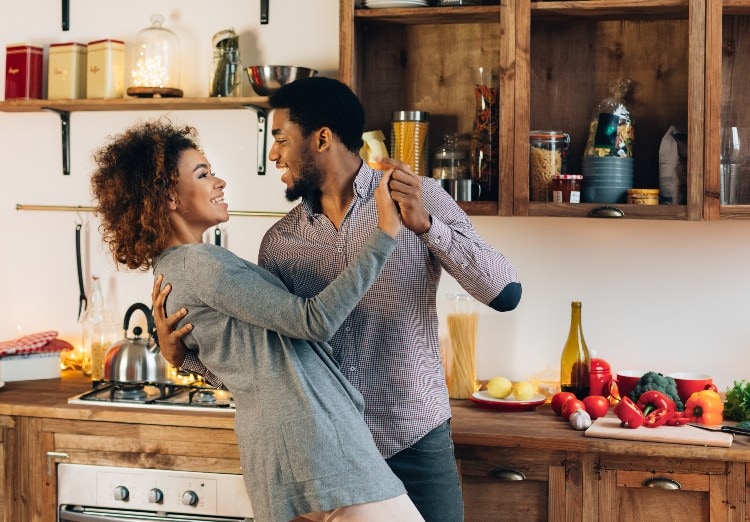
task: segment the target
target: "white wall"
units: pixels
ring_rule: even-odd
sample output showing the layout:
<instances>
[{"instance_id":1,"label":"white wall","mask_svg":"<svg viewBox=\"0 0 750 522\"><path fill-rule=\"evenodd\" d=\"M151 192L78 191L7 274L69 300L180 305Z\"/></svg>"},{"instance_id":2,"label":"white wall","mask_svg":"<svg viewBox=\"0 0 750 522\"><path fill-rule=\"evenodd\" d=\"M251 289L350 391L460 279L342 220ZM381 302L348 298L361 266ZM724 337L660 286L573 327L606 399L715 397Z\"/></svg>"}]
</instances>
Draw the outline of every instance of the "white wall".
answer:
<instances>
[{"instance_id":1,"label":"white wall","mask_svg":"<svg viewBox=\"0 0 750 522\"><path fill-rule=\"evenodd\" d=\"M478 368L481 379L503 374L513 379L525 379L548 368L555 373L568 330L570 300L583 301L583 326L588 345L617 369L709 372L723 389L735 379L750 379L750 315L745 298L750 295L750 222L679 222L576 219L477 217L473 219L483 236L515 262L525 287L523 301L516 311L504 315L482 309ZM5 169L0 199L4 245L0 259L0 340L44 329L55 329L71 341L77 341L77 289L74 243L75 213L18 211L15 204L89 205L88 179L91 152L110 134L153 113L72 113L72 175L61 175L60 126L55 114L0 114L0 153ZM4 5L0 26L1 44L25 41L48 43L114 38L130 40L149 23L151 12L165 13L166 25L178 34L183 48L182 88L187 96L204 96L207 91L211 35L232 26L241 36L241 56L243 63L284 63L312 66L324 74L336 75L338 55L338 0L291 0L270 3L270 25L259 26L259 0L162 0L157 4L144 0L120 3L77 0L71 3L71 31L61 32L59 1L28 0ZM172 118L198 126L205 151L218 174L228 179L228 200L233 210L265 210L289 208L282 195L283 187L272 169L265 178L255 175L254 113L250 111L188 111L173 113ZM120 317L132 302L149 302L151 275L116 271L100 244L93 215L82 215L87 226L86 271L103 276L107 297L118 305ZM233 217L225 227L229 248L254 261L262 234L274 221L270 218ZM446 277L440 292L458 291L455 282Z\"/></svg>"}]
</instances>

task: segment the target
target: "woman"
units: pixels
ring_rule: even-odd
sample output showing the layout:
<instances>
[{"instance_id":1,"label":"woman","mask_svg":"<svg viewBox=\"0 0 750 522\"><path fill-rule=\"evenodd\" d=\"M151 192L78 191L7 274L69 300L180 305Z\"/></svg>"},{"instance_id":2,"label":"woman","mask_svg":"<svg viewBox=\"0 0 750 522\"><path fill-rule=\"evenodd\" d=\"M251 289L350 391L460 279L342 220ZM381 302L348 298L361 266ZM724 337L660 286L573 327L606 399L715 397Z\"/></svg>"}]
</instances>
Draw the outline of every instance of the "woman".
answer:
<instances>
[{"instance_id":1,"label":"woman","mask_svg":"<svg viewBox=\"0 0 750 522\"><path fill-rule=\"evenodd\" d=\"M207 368L232 392L237 407L235 425L245 480L257 520L284 521L300 517L317 520L422 520L399 481L382 459L364 422L362 397L339 372L327 343L380 272L385 261L396 246L395 237L401 227L398 212L387 190L387 175L375 193L379 217L378 228L340 277L314 298L306 299L292 295L274 275L220 247L201 243L204 230L228 220L228 208L224 200L225 182L214 175L195 141L196 131L189 127L176 128L166 121L152 121L133 126L96 152L92 187L103 235L117 263L165 276L172 286L166 313L186 307L196 328L183 338L186 348L197 351Z\"/></svg>"}]
</instances>

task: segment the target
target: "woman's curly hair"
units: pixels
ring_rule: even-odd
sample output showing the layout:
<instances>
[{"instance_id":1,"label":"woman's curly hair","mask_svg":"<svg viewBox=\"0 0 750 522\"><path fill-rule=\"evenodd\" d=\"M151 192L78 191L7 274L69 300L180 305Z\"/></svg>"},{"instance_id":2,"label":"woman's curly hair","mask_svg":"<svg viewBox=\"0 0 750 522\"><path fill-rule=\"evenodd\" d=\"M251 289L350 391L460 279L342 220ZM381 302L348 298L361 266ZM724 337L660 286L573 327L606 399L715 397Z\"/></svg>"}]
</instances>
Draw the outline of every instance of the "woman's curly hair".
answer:
<instances>
[{"instance_id":1,"label":"woman's curly hair","mask_svg":"<svg viewBox=\"0 0 750 522\"><path fill-rule=\"evenodd\" d=\"M101 218L100 230L115 261L133 269L146 270L150 268L154 259L167 246L172 231L169 219L168 203L179 178L178 163L182 152L187 149L198 149L196 128L188 126L175 127L168 120L160 119L138 124L113 137L110 142L93 153L97 168L90 179L96 214Z\"/></svg>"}]
</instances>

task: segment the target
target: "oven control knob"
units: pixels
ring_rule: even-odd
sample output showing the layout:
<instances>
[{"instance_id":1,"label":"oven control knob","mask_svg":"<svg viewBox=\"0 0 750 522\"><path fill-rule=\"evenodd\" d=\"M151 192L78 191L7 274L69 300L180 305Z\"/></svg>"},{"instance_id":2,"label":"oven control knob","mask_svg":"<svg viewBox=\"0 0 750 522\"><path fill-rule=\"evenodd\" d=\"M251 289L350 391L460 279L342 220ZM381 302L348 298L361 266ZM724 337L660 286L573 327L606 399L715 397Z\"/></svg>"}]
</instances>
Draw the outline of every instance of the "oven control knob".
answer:
<instances>
[{"instance_id":1,"label":"oven control knob","mask_svg":"<svg viewBox=\"0 0 750 522\"><path fill-rule=\"evenodd\" d=\"M197 494L193 491L189 490L183 493L182 498L182 504L185 505L193 506L197 505L199 498Z\"/></svg>"},{"instance_id":2,"label":"oven control knob","mask_svg":"<svg viewBox=\"0 0 750 522\"><path fill-rule=\"evenodd\" d=\"M129 493L128 489L126 487L122 486L117 486L114 490L114 499L118 501L125 501L128 499Z\"/></svg>"},{"instance_id":3,"label":"oven control knob","mask_svg":"<svg viewBox=\"0 0 750 522\"><path fill-rule=\"evenodd\" d=\"M158 504L162 503L163 499L163 493L160 489L156 488L151 488L148 493L148 503L154 503Z\"/></svg>"}]
</instances>

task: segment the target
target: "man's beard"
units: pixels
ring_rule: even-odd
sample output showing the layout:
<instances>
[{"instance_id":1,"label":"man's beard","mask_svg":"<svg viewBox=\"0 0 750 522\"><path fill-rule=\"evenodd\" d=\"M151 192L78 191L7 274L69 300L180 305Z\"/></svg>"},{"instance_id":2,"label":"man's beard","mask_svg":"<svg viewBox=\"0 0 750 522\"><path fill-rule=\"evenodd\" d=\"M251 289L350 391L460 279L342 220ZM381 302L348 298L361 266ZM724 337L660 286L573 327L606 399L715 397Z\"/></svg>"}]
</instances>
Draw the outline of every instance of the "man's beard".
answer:
<instances>
[{"instance_id":1,"label":"man's beard","mask_svg":"<svg viewBox=\"0 0 750 522\"><path fill-rule=\"evenodd\" d=\"M307 200L318 201L321 194L321 186L323 177L322 173L311 160L309 152L305 158L301 169L299 175L292 186L287 188L285 192L286 199L291 202L301 198Z\"/></svg>"}]
</instances>

